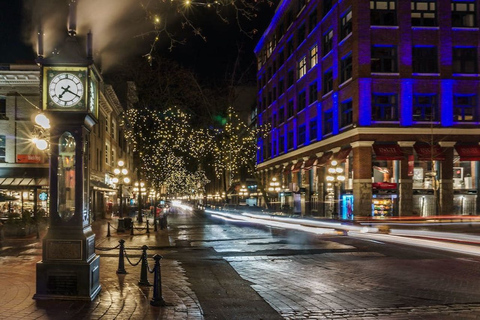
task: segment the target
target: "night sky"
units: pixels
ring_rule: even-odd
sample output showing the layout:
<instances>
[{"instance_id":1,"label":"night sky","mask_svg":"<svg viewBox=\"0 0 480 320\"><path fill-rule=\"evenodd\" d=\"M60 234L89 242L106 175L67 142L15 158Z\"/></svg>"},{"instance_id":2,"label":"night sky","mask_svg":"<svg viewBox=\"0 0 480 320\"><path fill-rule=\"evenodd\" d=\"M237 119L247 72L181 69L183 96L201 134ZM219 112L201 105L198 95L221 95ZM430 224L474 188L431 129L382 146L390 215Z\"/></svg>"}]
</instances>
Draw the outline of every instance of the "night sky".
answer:
<instances>
[{"instance_id":1,"label":"night sky","mask_svg":"<svg viewBox=\"0 0 480 320\"><path fill-rule=\"evenodd\" d=\"M258 33L251 38L243 34L235 23L225 24L213 15L200 16L196 22L202 29L202 33L206 36L207 42L195 36L188 30L181 33L187 41L184 45L179 44L170 52L166 43L157 48L157 52L163 56L177 61L182 65L195 71L200 78L221 79L226 79L230 74L239 51L238 47L242 47L240 56L242 70L252 67L249 73L250 80L254 80L256 66L253 51L255 45L265 29L275 9L265 6L264 10L260 12L259 18L245 24L245 30L257 29ZM31 17L24 17L23 6L23 0L0 0L0 63L12 63L33 62L35 54L31 46L25 43L22 27ZM145 39L145 49L150 45L149 41Z\"/></svg>"}]
</instances>

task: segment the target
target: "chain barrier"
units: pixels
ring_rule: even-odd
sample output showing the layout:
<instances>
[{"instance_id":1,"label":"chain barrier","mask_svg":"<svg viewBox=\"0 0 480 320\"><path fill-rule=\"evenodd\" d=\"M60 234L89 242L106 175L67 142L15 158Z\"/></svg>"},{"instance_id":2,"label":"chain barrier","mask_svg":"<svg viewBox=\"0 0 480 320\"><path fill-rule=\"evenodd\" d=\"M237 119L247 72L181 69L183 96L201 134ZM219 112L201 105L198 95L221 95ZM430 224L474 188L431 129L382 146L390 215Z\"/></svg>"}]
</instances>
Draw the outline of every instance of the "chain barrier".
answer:
<instances>
[{"instance_id":1,"label":"chain barrier","mask_svg":"<svg viewBox=\"0 0 480 320\"><path fill-rule=\"evenodd\" d=\"M120 247L120 244L114 247L110 248L95 247L96 250L103 251L110 251L116 249Z\"/></svg>"}]
</instances>

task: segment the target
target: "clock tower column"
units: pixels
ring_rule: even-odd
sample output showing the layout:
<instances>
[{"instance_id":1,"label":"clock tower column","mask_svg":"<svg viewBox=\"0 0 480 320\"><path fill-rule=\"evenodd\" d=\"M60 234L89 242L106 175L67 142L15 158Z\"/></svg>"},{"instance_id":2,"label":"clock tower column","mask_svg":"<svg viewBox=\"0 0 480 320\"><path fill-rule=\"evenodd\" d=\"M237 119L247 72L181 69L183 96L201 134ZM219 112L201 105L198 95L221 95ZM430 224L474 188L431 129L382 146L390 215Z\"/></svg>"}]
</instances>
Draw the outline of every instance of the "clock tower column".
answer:
<instances>
[{"instance_id":1,"label":"clock tower column","mask_svg":"<svg viewBox=\"0 0 480 320\"><path fill-rule=\"evenodd\" d=\"M50 220L47 234L43 240L42 260L36 264L36 293L33 299L49 299L92 300L100 293L100 258L95 252L95 235L92 230L89 206L89 187L90 173L88 165L89 153L89 134L91 129L97 122L98 111L97 90L97 82L100 77L89 54L83 54L75 32L71 30L57 54L46 58L39 56L37 61L42 69L41 89L42 93L42 108L51 121L50 140Z\"/></svg>"}]
</instances>

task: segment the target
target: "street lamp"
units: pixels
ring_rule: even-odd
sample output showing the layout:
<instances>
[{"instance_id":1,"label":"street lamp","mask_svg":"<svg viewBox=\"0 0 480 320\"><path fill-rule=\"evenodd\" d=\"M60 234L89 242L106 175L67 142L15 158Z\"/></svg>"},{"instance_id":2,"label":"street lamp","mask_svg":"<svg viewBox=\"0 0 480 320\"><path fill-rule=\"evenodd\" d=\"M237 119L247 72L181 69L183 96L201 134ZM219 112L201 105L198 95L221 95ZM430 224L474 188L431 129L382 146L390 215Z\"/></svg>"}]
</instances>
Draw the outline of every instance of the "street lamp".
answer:
<instances>
[{"instance_id":1,"label":"street lamp","mask_svg":"<svg viewBox=\"0 0 480 320\"><path fill-rule=\"evenodd\" d=\"M135 182L134 192L138 193L138 214L137 219L139 223L143 222L143 219L141 209L142 207L141 202L142 196L146 196L146 190L145 183L141 181L139 182Z\"/></svg>"},{"instance_id":2,"label":"street lamp","mask_svg":"<svg viewBox=\"0 0 480 320\"><path fill-rule=\"evenodd\" d=\"M276 211L276 204L278 201L278 195L281 190L280 183L277 179L276 177L272 177L271 182L270 180L268 191L277 194L277 201L275 201L275 208L274 208Z\"/></svg>"},{"instance_id":3,"label":"street lamp","mask_svg":"<svg viewBox=\"0 0 480 320\"><path fill-rule=\"evenodd\" d=\"M243 186L240 188L239 194L242 199L249 196L249 195L248 191L245 185L241 185Z\"/></svg>"},{"instance_id":4,"label":"street lamp","mask_svg":"<svg viewBox=\"0 0 480 320\"><path fill-rule=\"evenodd\" d=\"M123 184L129 184L130 180L128 176L127 177L128 171L126 168L123 168L124 164L125 165L124 161L120 160L117 162L118 167L114 169L114 172L115 176L112 180L114 183L119 185L120 201L120 205L119 218L123 217L123 210L124 206L123 199Z\"/></svg>"},{"instance_id":5,"label":"street lamp","mask_svg":"<svg viewBox=\"0 0 480 320\"><path fill-rule=\"evenodd\" d=\"M326 190L327 190L329 198L333 199L333 213L338 215L338 206L337 208L339 194L338 190L342 182L345 181L344 170L339 164L337 160L332 160L328 169L328 175L326 176L327 186Z\"/></svg>"}]
</instances>

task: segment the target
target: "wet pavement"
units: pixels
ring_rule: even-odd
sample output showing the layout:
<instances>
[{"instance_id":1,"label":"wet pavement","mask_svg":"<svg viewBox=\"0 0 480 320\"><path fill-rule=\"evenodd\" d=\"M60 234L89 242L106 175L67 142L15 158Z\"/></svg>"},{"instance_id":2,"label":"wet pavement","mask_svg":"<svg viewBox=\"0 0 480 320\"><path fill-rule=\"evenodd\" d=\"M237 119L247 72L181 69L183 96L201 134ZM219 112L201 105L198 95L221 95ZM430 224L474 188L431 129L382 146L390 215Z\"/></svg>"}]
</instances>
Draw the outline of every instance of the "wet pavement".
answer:
<instances>
[{"instance_id":1,"label":"wet pavement","mask_svg":"<svg viewBox=\"0 0 480 320\"><path fill-rule=\"evenodd\" d=\"M229 223L192 214L179 214L170 216L168 229L146 232L143 225L132 234L115 232L116 219L94 222L97 252L100 256L101 293L93 302L71 301L38 301L31 299L35 293L35 264L41 260L41 243L35 237L27 239L4 239L0 248L0 319L476 319L480 319L480 258L434 250L393 245L376 241L361 240L345 235L312 235L301 232L243 223ZM167 305L163 307L151 306L153 287L137 285L140 278L140 266L131 266L139 261L143 244L149 246L148 255L149 266L153 267L153 254L162 254L162 293ZM127 256L125 263L126 275L117 275L118 263L118 249L109 250L118 245L120 239L124 239ZM108 221L112 224L111 237L106 237ZM149 274L148 279L153 284L153 275Z\"/></svg>"}]
</instances>

